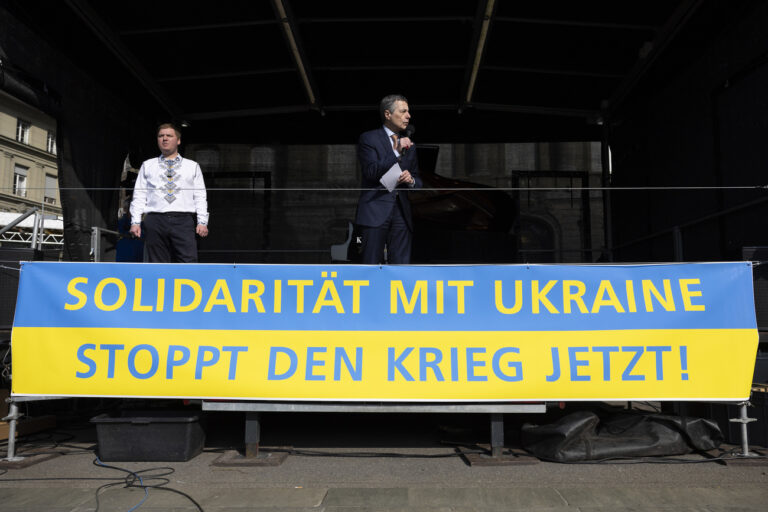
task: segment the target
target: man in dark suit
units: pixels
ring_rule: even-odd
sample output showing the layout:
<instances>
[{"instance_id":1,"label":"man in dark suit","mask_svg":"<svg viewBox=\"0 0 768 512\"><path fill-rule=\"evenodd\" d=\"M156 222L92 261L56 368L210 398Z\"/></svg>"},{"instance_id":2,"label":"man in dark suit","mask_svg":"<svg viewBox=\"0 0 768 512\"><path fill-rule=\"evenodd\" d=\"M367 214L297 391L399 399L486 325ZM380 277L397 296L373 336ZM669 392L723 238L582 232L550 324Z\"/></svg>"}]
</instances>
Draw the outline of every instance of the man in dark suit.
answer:
<instances>
[{"instance_id":1,"label":"man in dark suit","mask_svg":"<svg viewBox=\"0 0 768 512\"><path fill-rule=\"evenodd\" d=\"M408 264L410 260L413 227L410 204L407 195L407 190L423 186L418 171L418 163L415 149L406 131L411 118L407 99L400 95L388 95L380 101L380 113L383 123L383 127L361 134L358 145L358 156L362 169L361 193L355 222L361 228L362 242L362 264L379 264L384 262L384 250L386 245L386 262L392 264ZM378 180L397 163L402 170L397 181L397 186L391 193Z\"/></svg>"}]
</instances>

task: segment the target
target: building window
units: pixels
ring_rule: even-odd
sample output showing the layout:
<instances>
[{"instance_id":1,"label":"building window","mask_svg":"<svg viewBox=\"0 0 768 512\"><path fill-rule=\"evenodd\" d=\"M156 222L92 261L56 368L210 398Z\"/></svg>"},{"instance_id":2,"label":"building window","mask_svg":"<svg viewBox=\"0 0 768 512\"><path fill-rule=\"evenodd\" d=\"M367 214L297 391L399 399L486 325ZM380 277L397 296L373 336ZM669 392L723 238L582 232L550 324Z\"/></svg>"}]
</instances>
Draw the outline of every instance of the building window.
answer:
<instances>
[{"instance_id":1,"label":"building window","mask_svg":"<svg viewBox=\"0 0 768 512\"><path fill-rule=\"evenodd\" d=\"M47 135L47 151L52 154L56 155L57 153L56 140L56 134L53 132L49 131Z\"/></svg>"},{"instance_id":2,"label":"building window","mask_svg":"<svg viewBox=\"0 0 768 512\"><path fill-rule=\"evenodd\" d=\"M22 119L17 119L17 125L16 140L20 142L25 144L29 144L29 135L31 123Z\"/></svg>"},{"instance_id":3,"label":"building window","mask_svg":"<svg viewBox=\"0 0 768 512\"><path fill-rule=\"evenodd\" d=\"M28 168L20 165L15 165L14 170L14 178L13 193L18 196L25 197L27 196L27 190Z\"/></svg>"},{"instance_id":4,"label":"building window","mask_svg":"<svg viewBox=\"0 0 768 512\"><path fill-rule=\"evenodd\" d=\"M48 174L46 174L45 179L45 185L44 200L46 204L56 205L57 190L58 186L57 176Z\"/></svg>"}]
</instances>

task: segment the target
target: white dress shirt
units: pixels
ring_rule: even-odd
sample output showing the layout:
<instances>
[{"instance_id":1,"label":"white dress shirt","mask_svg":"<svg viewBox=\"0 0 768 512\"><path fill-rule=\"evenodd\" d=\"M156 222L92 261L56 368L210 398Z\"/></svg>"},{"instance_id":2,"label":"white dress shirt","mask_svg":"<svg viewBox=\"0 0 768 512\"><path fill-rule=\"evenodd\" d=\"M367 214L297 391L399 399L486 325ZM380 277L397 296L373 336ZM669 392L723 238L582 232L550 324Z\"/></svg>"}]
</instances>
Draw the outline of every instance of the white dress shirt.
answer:
<instances>
[{"instance_id":1,"label":"white dress shirt","mask_svg":"<svg viewBox=\"0 0 768 512\"><path fill-rule=\"evenodd\" d=\"M181 161L174 166L175 176L169 179L166 175L167 170L162 156L145 161L140 168L134 189L133 197L130 208L132 224L140 224L143 214L154 212L187 212L196 213L198 224L207 225L209 215L207 209L207 196L202 172L198 164L194 161L178 157Z\"/></svg>"}]
</instances>

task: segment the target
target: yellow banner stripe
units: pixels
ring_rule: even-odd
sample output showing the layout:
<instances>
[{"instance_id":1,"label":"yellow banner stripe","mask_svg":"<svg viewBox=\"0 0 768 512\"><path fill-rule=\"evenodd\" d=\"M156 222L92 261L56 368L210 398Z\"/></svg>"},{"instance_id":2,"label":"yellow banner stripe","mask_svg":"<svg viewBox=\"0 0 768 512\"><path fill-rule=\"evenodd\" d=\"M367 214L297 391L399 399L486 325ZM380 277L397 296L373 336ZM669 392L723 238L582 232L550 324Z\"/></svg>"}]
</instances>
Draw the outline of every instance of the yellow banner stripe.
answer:
<instances>
[{"instance_id":1,"label":"yellow banner stripe","mask_svg":"<svg viewBox=\"0 0 768 512\"><path fill-rule=\"evenodd\" d=\"M13 333L14 395L116 396L322 400L442 401L523 400L739 400L748 398L759 335L752 329L583 331L567 332L439 332L257 331L15 327Z\"/></svg>"}]
</instances>

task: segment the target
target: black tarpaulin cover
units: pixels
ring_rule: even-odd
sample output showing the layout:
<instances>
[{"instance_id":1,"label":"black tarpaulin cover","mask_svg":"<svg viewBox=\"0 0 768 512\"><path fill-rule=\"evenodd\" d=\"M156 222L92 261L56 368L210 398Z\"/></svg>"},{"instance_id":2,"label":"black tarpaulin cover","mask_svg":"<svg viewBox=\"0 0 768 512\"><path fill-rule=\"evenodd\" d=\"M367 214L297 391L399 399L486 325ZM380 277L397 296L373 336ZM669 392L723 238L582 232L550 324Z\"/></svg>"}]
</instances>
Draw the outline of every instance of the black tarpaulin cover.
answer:
<instances>
[{"instance_id":1,"label":"black tarpaulin cover","mask_svg":"<svg viewBox=\"0 0 768 512\"><path fill-rule=\"evenodd\" d=\"M522 447L540 459L561 462L574 462L615 458L680 455L697 450L705 451L717 448L723 442L723 436L715 421L700 418L633 412L623 412L598 415L591 411L579 411L570 414L553 423L545 425L523 424L521 434Z\"/></svg>"}]
</instances>

